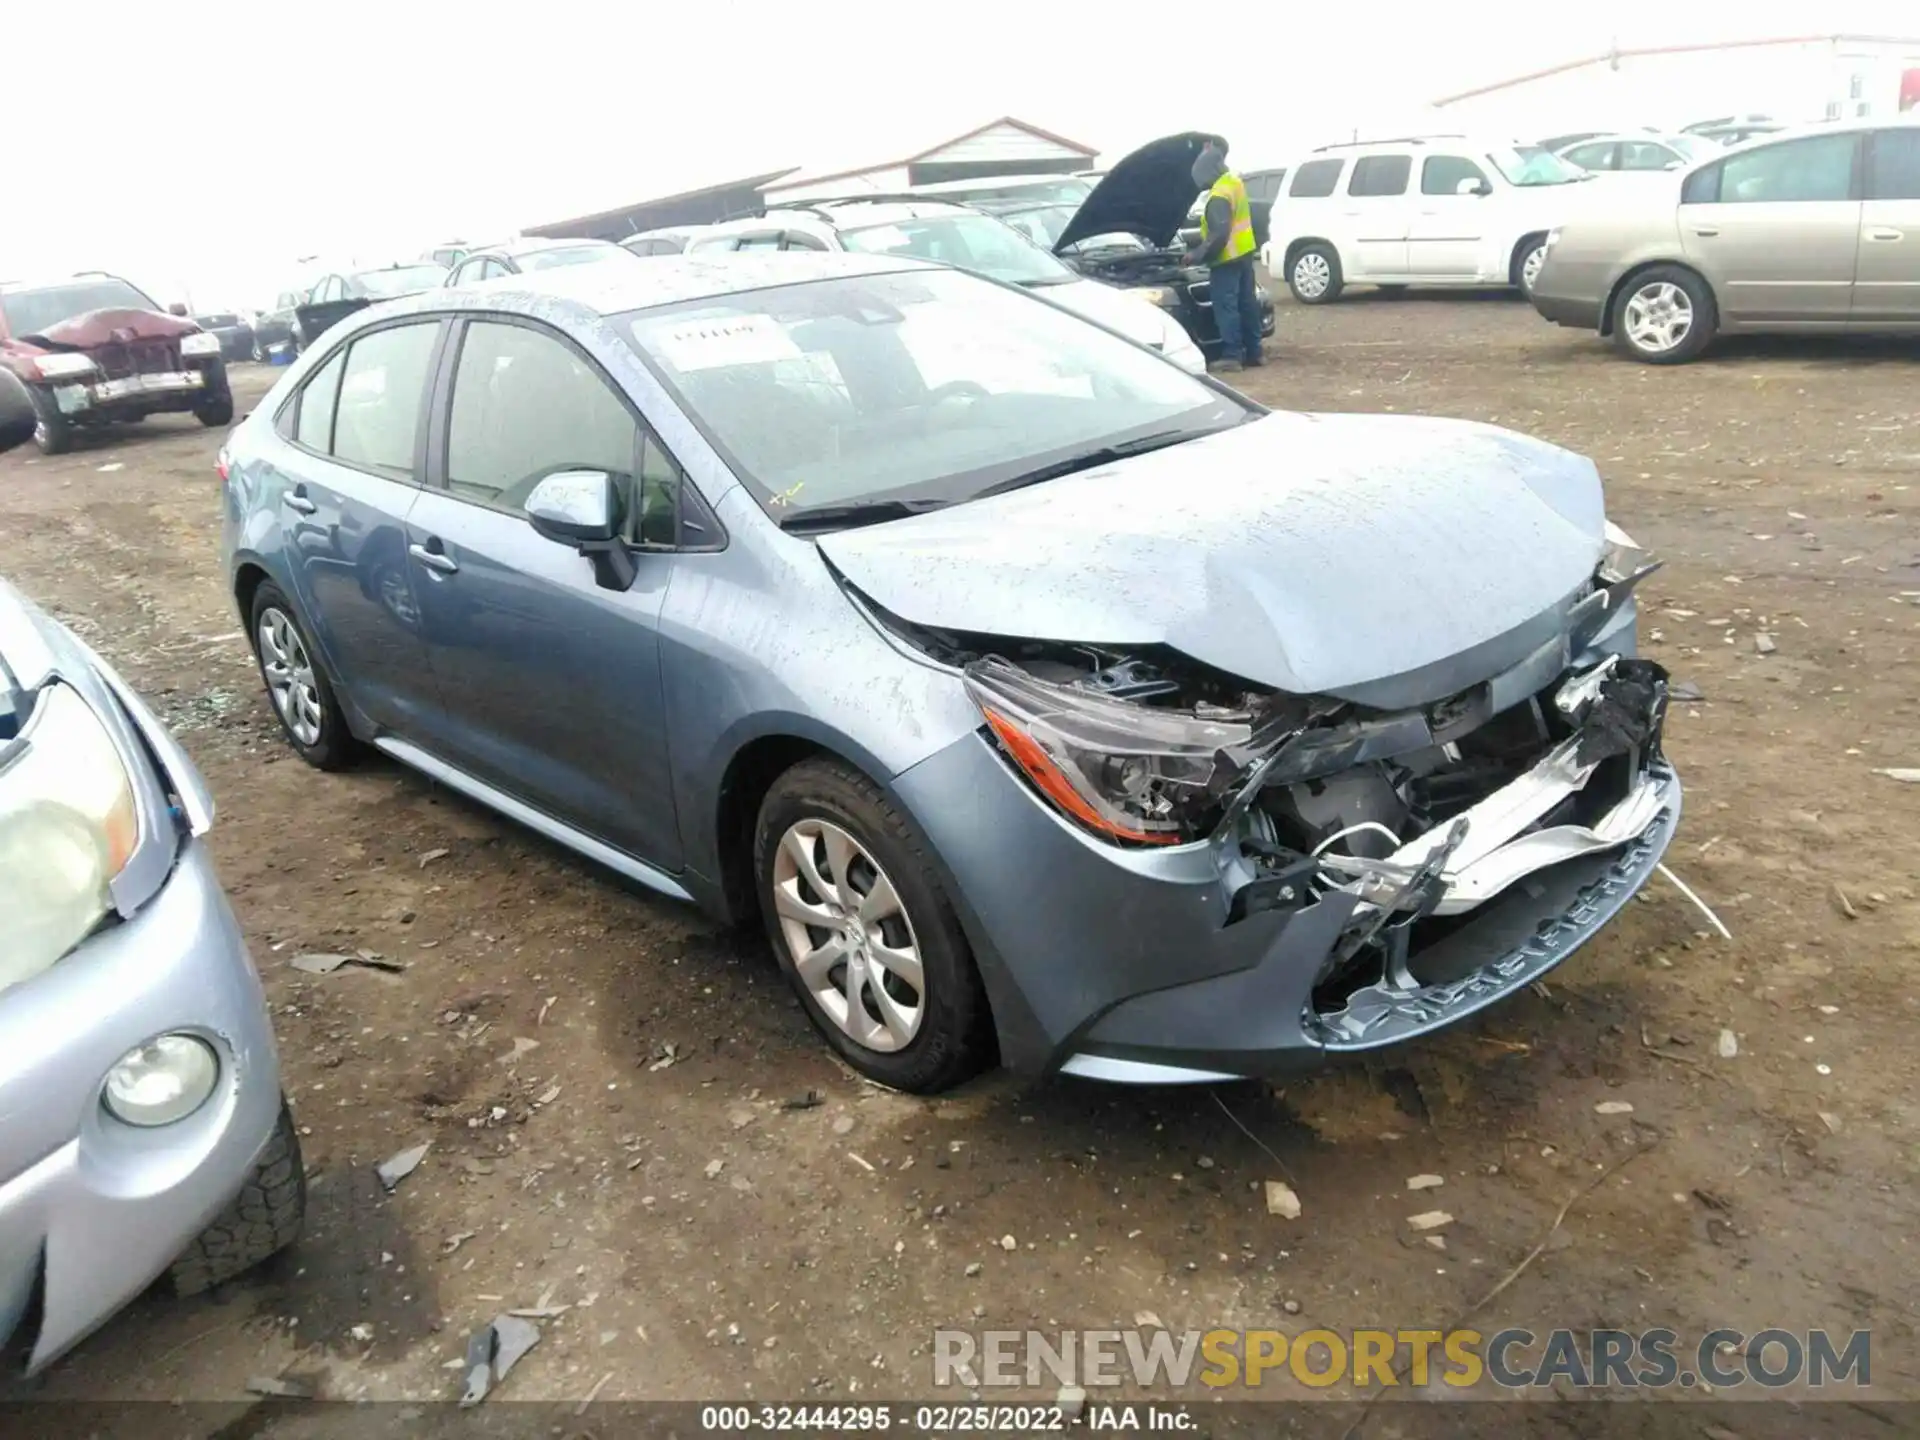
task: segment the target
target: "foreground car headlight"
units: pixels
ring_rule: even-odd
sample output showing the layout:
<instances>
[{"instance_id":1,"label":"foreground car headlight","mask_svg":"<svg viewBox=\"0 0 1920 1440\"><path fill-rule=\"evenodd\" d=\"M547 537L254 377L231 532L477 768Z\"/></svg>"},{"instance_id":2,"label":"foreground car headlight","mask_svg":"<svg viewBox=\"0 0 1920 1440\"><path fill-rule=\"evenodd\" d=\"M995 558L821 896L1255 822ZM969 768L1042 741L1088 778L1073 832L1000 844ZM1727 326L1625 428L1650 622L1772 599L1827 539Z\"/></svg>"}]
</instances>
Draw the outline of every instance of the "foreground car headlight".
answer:
<instances>
[{"instance_id":1,"label":"foreground car headlight","mask_svg":"<svg viewBox=\"0 0 1920 1440\"><path fill-rule=\"evenodd\" d=\"M125 1054L108 1073L101 1098L109 1113L131 1126L156 1127L173 1123L194 1113L212 1094L219 1076L219 1063L211 1047L197 1036L167 1033Z\"/></svg>"},{"instance_id":2,"label":"foreground car headlight","mask_svg":"<svg viewBox=\"0 0 1920 1440\"><path fill-rule=\"evenodd\" d=\"M42 377L48 379L74 378L94 374L96 367L94 361L86 355L75 353L58 353L34 357L34 364Z\"/></svg>"},{"instance_id":3,"label":"foreground car headlight","mask_svg":"<svg viewBox=\"0 0 1920 1440\"><path fill-rule=\"evenodd\" d=\"M220 341L217 335L205 332L200 332L184 336L180 343L180 351L183 356L202 356L219 355L221 348Z\"/></svg>"},{"instance_id":4,"label":"foreground car headlight","mask_svg":"<svg viewBox=\"0 0 1920 1440\"><path fill-rule=\"evenodd\" d=\"M112 908L110 885L137 847L139 826L134 788L111 737L86 701L72 688L54 682L42 691L24 730L11 744L23 749L0 774L0 992L49 968L81 941Z\"/></svg>"},{"instance_id":5,"label":"foreground car headlight","mask_svg":"<svg viewBox=\"0 0 1920 1440\"><path fill-rule=\"evenodd\" d=\"M1605 526L1605 545L1598 572L1600 579L1610 584L1629 579L1650 564L1650 552L1641 547L1617 525L1609 520Z\"/></svg>"},{"instance_id":6,"label":"foreground car headlight","mask_svg":"<svg viewBox=\"0 0 1920 1440\"><path fill-rule=\"evenodd\" d=\"M1244 746L1251 737L1248 724L1207 720L1179 711L1159 710L1042 681L1006 661L988 657L967 666L963 681L1004 753L1037 790L1074 821L1108 840L1165 846L1199 838L1195 818L1211 806L1225 747Z\"/></svg>"}]
</instances>

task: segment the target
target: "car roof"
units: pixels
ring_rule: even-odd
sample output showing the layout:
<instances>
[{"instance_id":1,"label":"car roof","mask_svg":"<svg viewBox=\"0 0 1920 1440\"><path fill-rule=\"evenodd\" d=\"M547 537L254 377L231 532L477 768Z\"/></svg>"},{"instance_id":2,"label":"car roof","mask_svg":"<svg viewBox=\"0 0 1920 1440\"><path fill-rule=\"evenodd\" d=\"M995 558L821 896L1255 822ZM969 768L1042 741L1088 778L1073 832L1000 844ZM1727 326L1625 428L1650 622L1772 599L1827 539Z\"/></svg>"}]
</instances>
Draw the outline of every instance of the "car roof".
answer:
<instances>
[{"instance_id":1,"label":"car roof","mask_svg":"<svg viewBox=\"0 0 1920 1440\"><path fill-rule=\"evenodd\" d=\"M558 249L587 248L618 248L613 242L585 237L554 238L550 237L524 237L475 248L462 257L462 263L475 257L489 255L515 257Z\"/></svg>"},{"instance_id":2,"label":"car roof","mask_svg":"<svg viewBox=\"0 0 1920 1440\"><path fill-rule=\"evenodd\" d=\"M946 268L902 257L844 252L797 251L768 253L686 254L656 257L644 265L587 265L558 267L428 291L375 305L349 318L356 326L361 317L470 309L483 300L486 308L545 315L570 310L577 316L603 316L811 281L910 270L938 270Z\"/></svg>"},{"instance_id":3,"label":"car roof","mask_svg":"<svg viewBox=\"0 0 1920 1440\"><path fill-rule=\"evenodd\" d=\"M700 230L700 236L752 233L785 228L812 228L828 232L897 223L901 221L969 213L972 208L960 202L933 197L924 198L889 196L883 198L843 197L817 201L799 201L769 207L762 215L717 223Z\"/></svg>"},{"instance_id":4,"label":"car roof","mask_svg":"<svg viewBox=\"0 0 1920 1440\"><path fill-rule=\"evenodd\" d=\"M115 273L98 270L78 272L69 275L41 277L23 280L17 279L0 280L0 292L16 293L49 289L94 281L107 280L126 284L136 290L140 290L139 286Z\"/></svg>"},{"instance_id":5,"label":"car roof","mask_svg":"<svg viewBox=\"0 0 1920 1440\"><path fill-rule=\"evenodd\" d=\"M911 194L933 197L964 194L986 190L1000 191L1056 187L1063 182L1074 180L1089 181L1092 177L1087 174L1056 174L1020 174L997 176L984 176L965 179L930 182L910 186Z\"/></svg>"}]
</instances>

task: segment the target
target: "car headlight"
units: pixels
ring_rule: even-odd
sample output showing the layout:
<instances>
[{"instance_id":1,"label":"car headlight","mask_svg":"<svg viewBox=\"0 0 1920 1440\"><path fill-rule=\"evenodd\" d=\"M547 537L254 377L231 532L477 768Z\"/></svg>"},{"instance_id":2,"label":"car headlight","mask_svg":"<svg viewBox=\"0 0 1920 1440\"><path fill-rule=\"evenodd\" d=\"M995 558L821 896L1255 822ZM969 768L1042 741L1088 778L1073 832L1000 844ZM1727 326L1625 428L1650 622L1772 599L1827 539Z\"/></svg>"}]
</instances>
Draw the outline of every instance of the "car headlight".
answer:
<instances>
[{"instance_id":1,"label":"car headlight","mask_svg":"<svg viewBox=\"0 0 1920 1440\"><path fill-rule=\"evenodd\" d=\"M1207 720L1179 711L1157 710L1041 681L1009 662L989 657L966 666L963 681L1005 755L1045 798L1071 819L1105 839L1141 845L1169 845L1199 837L1198 818L1212 809L1221 788L1213 782L1223 766L1229 779L1239 769L1221 752L1246 745L1252 735L1248 724Z\"/></svg>"},{"instance_id":2,"label":"car headlight","mask_svg":"<svg viewBox=\"0 0 1920 1440\"><path fill-rule=\"evenodd\" d=\"M55 683L42 690L25 728L10 745L24 749L0 775L0 938L0 991L40 973L61 959L113 908L109 885L125 866L138 842L138 814L133 785L110 734L85 700L73 688Z\"/></svg>"},{"instance_id":3,"label":"car headlight","mask_svg":"<svg viewBox=\"0 0 1920 1440\"><path fill-rule=\"evenodd\" d=\"M1124 292L1162 309L1171 310L1179 309L1180 301L1177 292L1170 287L1147 287L1128 290Z\"/></svg>"},{"instance_id":4,"label":"car headlight","mask_svg":"<svg viewBox=\"0 0 1920 1440\"><path fill-rule=\"evenodd\" d=\"M216 335L204 331L183 336L180 343L180 351L183 356L201 356L216 355L220 353L220 341Z\"/></svg>"},{"instance_id":5,"label":"car headlight","mask_svg":"<svg viewBox=\"0 0 1920 1440\"><path fill-rule=\"evenodd\" d=\"M1601 580L1610 584L1626 580L1646 568L1650 560L1650 552L1640 546L1617 525L1608 520L1605 526L1605 546L1598 572Z\"/></svg>"},{"instance_id":6,"label":"car headlight","mask_svg":"<svg viewBox=\"0 0 1920 1440\"><path fill-rule=\"evenodd\" d=\"M195 1036L176 1033L161 1035L124 1055L108 1073L102 1093L104 1107L118 1119L133 1126L156 1127L173 1123L194 1113L212 1094L219 1076L219 1061L209 1044Z\"/></svg>"},{"instance_id":7,"label":"car headlight","mask_svg":"<svg viewBox=\"0 0 1920 1440\"><path fill-rule=\"evenodd\" d=\"M57 353L34 357L34 364L42 377L50 380L91 375L96 370L95 362L87 355L76 353Z\"/></svg>"}]
</instances>

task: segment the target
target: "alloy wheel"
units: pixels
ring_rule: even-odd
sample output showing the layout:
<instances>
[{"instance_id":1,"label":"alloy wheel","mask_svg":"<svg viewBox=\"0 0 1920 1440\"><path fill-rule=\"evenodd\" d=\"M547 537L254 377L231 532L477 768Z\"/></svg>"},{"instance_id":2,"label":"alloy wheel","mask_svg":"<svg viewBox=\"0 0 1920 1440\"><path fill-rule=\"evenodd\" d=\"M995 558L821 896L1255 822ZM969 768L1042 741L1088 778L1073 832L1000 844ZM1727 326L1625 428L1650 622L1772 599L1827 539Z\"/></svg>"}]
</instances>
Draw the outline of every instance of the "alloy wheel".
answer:
<instances>
[{"instance_id":1,"label":"alloy wheel","mask_svg":"<svg viewBox=\"0 0 1920 1440\"><path fill-rule=\"evenodd\" d=\"M925 971L912 924L891 879L866 847L844 828L823 819L807 818L793 823L781 837L772 862L771 897L781 932L800 980L821 1011L859 1045L877 1052L895 1052L907 1046L919 1031L926 1011Z\"/></svg>"},{"instance_id":2,"label":"alloy wheel","mask_svg":"<svg viewBox=\"0 0 1920 1440\"><path fill-rule=\"evenodd\" d=\"M1684 341L1694 324L1693 302L1684 289L1668 281L1659 281L1639 288L1629 299L1624 312L1624 323L1629 338L1637 348L1648 354L1661 354L1671 351Z\"/></svg>"},{"instance_id":3,"label":"alloy wheel","mask_svg":"<svg viewBox=\"0 0 1920 1440\"><path fill-rule=\"evenodd\" d=\"M302 745L313 746L320 741L322 729L322 708L314 668L297 629L288 614L271 606L261 613L257 634L262 670L275 708L292 736Z\"/></svg>"},{"instance_id":4,"label":"alloy wheel","mask_svg":"<svg viewBox=\"0 0 1920 1440\"><path fill-rule=\"evenodd\" d=\"M1293 286L1303 299L1317 299L1326 292L1332 281L1331 269L1325 256L1315 251L1311 251L1297 258L1293 270Z\"/></svg>"},{"instance_id":5,"label":"alloy wheel","mask_svg":"<svg viewBox=\"0 0 1920 1440\"><path fill-rule=\"evenodd\" d=\"M1521 269L1521 281L1524 292L1531 295L1545 261L1546 250L1545 246L1536 246L1525 255Z\"/></svg>"}]
</instances>

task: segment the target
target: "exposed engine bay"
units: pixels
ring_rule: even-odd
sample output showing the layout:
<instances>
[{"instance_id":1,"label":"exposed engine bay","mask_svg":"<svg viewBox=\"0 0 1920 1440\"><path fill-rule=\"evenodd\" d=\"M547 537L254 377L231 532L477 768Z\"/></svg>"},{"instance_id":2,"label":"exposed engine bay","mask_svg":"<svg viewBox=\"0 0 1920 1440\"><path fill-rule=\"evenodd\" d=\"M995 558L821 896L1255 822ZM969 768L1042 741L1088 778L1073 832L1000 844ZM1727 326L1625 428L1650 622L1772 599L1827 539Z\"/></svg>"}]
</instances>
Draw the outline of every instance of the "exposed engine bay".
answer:
<instances>
[{"instance_id":1,"label":"exposed engine bay","mask_svg":"<svg viewBox=\"0 0 1920 1440\"><path fill-rule=\"evenodd\" d=\"M1667 672L1654 662L1611 655L1559 670L1541 687L1516 699L1492 680L1432 704L1398 711L1374 710L1336 698L1267 693L1161 647L1121 650L930 631L886 616L886 625L928 655L960 669L996 740L1017 771L1066 814L1113 843L1138 847L1209 842L1218 848L1231 897L1227 925L1267 911L1295 912L1331 897L1351 911L1320 978L1315 1007L1338 1014L1347 996L1368 985L1408 993L1435 978L1415 973L1420 948L1531 875L1571 859L1625 846L1648 830L1662 810L1660 741L1667 700Z\"/></svg>"},{"instance_id":2,"label":"exposed engine bay","mask_svg":"<svg viewBox=\"0 0 1920 1440\"><path fill-rule=\"evenodd\" d=\"M1189 287L1198 284L1204 288L1209 275L1204 267L1184 264L1184 252L1177 248L1164 249L1118 245L1106 246L1091 242L1075 249L1069 258L1075 267L1088 277L1127 288L1156 285Z\"/></svg>"}]
</instances>

